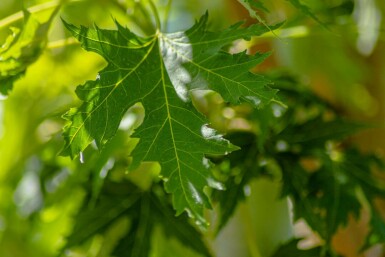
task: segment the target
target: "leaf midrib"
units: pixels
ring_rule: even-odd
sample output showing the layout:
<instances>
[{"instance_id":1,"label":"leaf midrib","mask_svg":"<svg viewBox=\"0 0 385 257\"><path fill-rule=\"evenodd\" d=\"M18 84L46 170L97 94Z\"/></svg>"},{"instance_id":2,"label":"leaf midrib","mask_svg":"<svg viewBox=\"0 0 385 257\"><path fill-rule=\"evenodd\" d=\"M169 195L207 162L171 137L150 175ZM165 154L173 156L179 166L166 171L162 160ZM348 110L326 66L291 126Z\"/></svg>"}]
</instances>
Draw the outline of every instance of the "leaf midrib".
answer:
<instances>
[{"instance_id":1,"label":"leaf midrib","mask_svg":"<svg viewBox=\"0 0 385 257\"><path fill-rule=\"evenodd\" d=\"M177 164L178 177L183 193L184 197L191 208L192 205L188 199L186 192L186 189L182 180L181 168L180 163L179 157L176 144L174 143L176 142L174 136L172 121L169 104L168 99L168 95L165 80L165 70L162 57L162 52L160 48L159 49L159 55L160 61L161 73L162 87L165 99L166 104L167 116L167 120L169 124L171 137L174 150L174 152Z\"/></svg>"}]
</instances>

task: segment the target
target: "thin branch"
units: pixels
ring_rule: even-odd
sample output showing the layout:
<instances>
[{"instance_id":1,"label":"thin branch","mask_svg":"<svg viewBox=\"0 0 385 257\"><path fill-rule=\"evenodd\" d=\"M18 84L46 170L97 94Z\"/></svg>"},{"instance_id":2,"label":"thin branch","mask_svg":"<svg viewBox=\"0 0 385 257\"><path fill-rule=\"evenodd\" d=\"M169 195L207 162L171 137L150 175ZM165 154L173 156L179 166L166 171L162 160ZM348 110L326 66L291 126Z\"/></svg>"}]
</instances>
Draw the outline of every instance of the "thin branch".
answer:
<instances>
[{"instance_id":1,"label":"thin branch","mask_svg":"<svg viewBox=\"0 0 385 257\"><path fill-rule=\"evenodd\" d=\"M165 10L164 23L164 28L165 32L168 32L168 27L170 12L172 4L172 0L168 0L168 2Z\"/></svg>"},{"instance_id":2,"label":"thin branch","mask_svg":"<svg viewBox=\"0 0 385 257\"><path fill-rule=\"evenodd\" d=\"M1 20L0 21L0 28L6 27L7 26L22 19L24 16L23 10L18 12L13 14ZM59 4L60 6L60 2L56 1L51 1L53 2L49 2L34 6L30 8L29 9L28 11L32 13L35 13L47 10L58 6Z\"/></svg>"},{"instance_id":3,"label":"thin branch","mask_svg":"<svg viewBox=\"0 0 385 257\"><path fill-rule=\"evenodd\" d=\"M59 6L66 1L60 0L62 1L54 1L48 2L30 7L28 10L31 13L36 13L51 9ZM13 14L1 20L0 21L0 29L20 20L24 18L24 14L22 10L18 12ZM72 0L69 2L80 2L80 0Z\"/></svg>"},{"instance_id":4,"label":"thin branch","mask_svg":"<svg viewBox=\"0 0 385 257\"><path fill-rule=\"evenodd\" d=\"M47 49L55 49L60 48L71 45L76 45L81 44L76 39L72 38L65 38L67 39L63 39L55 41L49 42L47 45Z\"/></svg>"},{"instance_id":5,"label":"thin branch","mask_svg":"<svg viewBox=\"0 0 385 257\"><path fill-rule=\"evenodd\" d=\"M149 0L150 6L153 13L155 17L156 26L158 31L162 30L161 29L161 24L159 14L157 9L153 1L151 0Z\"/></svg>"}]
</instances>

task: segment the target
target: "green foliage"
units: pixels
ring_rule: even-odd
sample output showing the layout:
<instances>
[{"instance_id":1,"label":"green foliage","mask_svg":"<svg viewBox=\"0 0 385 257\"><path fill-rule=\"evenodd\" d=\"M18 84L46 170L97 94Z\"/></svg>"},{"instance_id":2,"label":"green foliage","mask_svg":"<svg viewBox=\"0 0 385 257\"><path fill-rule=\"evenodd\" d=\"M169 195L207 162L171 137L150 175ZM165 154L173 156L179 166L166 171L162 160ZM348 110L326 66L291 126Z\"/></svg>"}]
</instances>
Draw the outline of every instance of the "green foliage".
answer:
<instances>
[{"instance_id":1,"label":"green foliage","mask_svg":"<svg viewBox=\"0 0 385 257\"><path fill-rule=\"evenodd\" d=\"M115 224L120 224L119 229L121 232L120 238L115 238L115 247L112 254L115 256L149 256L152 249L152 239L157 227L161 227L165 233L167 237L173 237L198 252L205 256L211 256L202 238L202 236L194 226L190 224L187 216L183 215L175 217L174 211L170 202L168 201L163 188L160 184L154 184L148 191L144 191L129 182L111 183L105 184L101 195L96 205L92 207L85 205L76 218L76 222L73 231L67 240L66 248L76 246L91 238L98 233L104 233Z\"/></svg>"},{"instance_id":2,"label":"green foliage","mask_svg":"<svg viewBox=\"0 0 385 257\"><path fill-rule=\"evenodd\" d=\"M53 18L59 9L58 7L51 15L48 21L41 23L30 13L26 10L24 10L24 25L21 30L15 27L9 28L12 32L0 48L0 94L7 95L12 88L15 81L25 74L27 67L36 61L46 47L47 41L47 35Z\"/></svg>"},{"instance_id":3,"label":"green foliage","mask_svg":"<svg viewBox=\"0 0 385 257\"><path fill-rule=\"evenodd\" d=\"M272 53L252 53L255 42L271 42L270 37L278 27L282 34L305 25L306 17L317 21L311 26L326 27L318 16L319 11L346 9L329 15L345 16L351 13L350 2L331 1L333 6L314 0L321 8L316 12L303 1L287 0L299 13L284 28L283 23L269 26L267 13L275 14L270 2L239 0L250 16L262 23L248 26L238 22L225 29L213 28L207 12L187 30L166 33L174 12L196 16L177 4L148 1L85 1L63 1L62 13L57 17L58 7L49 12L47 22L40 22L41 15L25 10L23 29L13 28L0 51L0 92L11 96L0 107L0 155L0 193L5 199L0 205L0 256L40 256L117 256L219 256L224 253L217 247L229 250L227 255L329 257L341 256L334 250L333 237L353 219L362 219L362 212L367 215L369 232L365 240L357 249L364 251L377 244L385 244L385 224L378 201L385 199L385 186L382 172L385 168L383 160L373 153L362 153L350 142L351 135L374 126L349 119L337 108L303 85L302 77L295 77L284 71L272 68L264 62ZM263 228L263 224L281 224L290 211L292 218L287 224L291 229L297 221L304 221L321 242L305 250L299 247L300 238L293 238L287 242L268 241L278 234L269 227L263 233L273 234L260 239L254 229ZM272 204L268 200L256 207L254 181L271 181L277 185L278 202L290 202L291 210L286 203L279 222L273 214L264 220L253 220L253 210L269 212ZM48 38L60 38L69 32L72 38L48 43ZM273 245L275 249L257 249L260 244ZM241 253L230 252L236 240ZM79 6L87 6L87 15L81 16ZM93 27L77 26L71 23L98 24ZM116 19L106 18L105 9L109 10ZM262 187L263 195L273 192ZM64 140L61 157L57 155ZM75 91L70 87L81 84ZM57 32L48 31L52 25ZM267 70L263 74L254 69Z\"/></svg>"},{"instance_id":4,"label":"green foliage","mask_svg":"<svg viewBox=\"0 0 385 257\"><path fill-rule=\"evenodd\" d=\"M288 109L277 115L277 106L272 105L268 108L253 111L249 115L259 120L260 125L268 125L257 132L234 131L228 135L229 139L241 148L222 160L217 159L219 177L225 180L226 192L216 192L221 212L219 230L223 228L236 209L237 203L246 198L244 187L254 178L265 176L276 179L281 178L283 182L281 197L289 197L293 201L295 220L302 218L327 242L326 248L330 247L332 237L340 227L346 226L350 215L358 219L367 201L372 202L377 197L384 198L385 186L373 176L371 170L382 162L372 155L363 155L353 148L340 145L339 140L367 125L341 120L333 110L314 95L292 83L286 78L275 78L276 84L289 105ZM373 207L374 215L371 222L375 223L378 211ZM229 167L224 169L220 167Z\"/></svg>"},{"instance_id":5,"label":"green foliage","mask_svg":"<svg viewBox=\"0 0 385 257\"><path fill-rule=\"evenodd\" d=\"M240 102L248 102L258 107L273 101L276 91L267 87L269 81L258 75L248 72L251 68L260 63L266 56L262 54L251 56L242 53L231 55L220 50L226 45L240 38L248 38L262 34L266 29L258 25L242 28L237 24L222 32L209 32L206 28L208 15L204 15L191 29L184 32L165 34L159 32L151 38L140 38L117 23L118 30L114 31L98 29L78 28L69 24L65 25L81 43L85 49L99 53L108 61L109 65L100 72L96 81L90 81L77 89L77 94L85 102L79 109L73 109L65 115L70 122L64 132L66 143L63 153L74 157L94 139L100 148L115 134L126 111L136 103L141 102L146 113L143 123L132 135L140 141L132 153L133 159L132 167L136 168L141 161L158 161L162 167L161 174L165 181L166 191L173 193L175 207L178 215L185 210L201 224L206 223L203 214L203 208L211 206L203 190L205 186L216 186L208 171L209 165L205 159L204 154L222 155L237 149L208 126L204 117L195 110L191 102L190 95L192 90L205 90L209 89L219 92L226 101L236 104Z\"/></svg>"}]
</instances>

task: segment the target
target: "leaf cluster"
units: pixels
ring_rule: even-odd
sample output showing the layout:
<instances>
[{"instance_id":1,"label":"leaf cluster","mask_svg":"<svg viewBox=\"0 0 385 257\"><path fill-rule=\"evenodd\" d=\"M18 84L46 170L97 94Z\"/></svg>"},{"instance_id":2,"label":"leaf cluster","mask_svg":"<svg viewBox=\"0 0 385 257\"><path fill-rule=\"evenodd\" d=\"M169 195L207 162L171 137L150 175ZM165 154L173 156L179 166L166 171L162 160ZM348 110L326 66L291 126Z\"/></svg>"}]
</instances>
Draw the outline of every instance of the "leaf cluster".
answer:
<instances>
[{"instance_id":1,"label":"leaf cluster","mask_svg":"<svg viewBox=\"0 0 385 257\"><path fill-rule=\"evenodd\" d=\"M140 139L132 153L133 161L132 168L136 168L142 161L157 161L162 166L161 175L165 181L166 190L173 194L174 206L178 214L186 211L201 224L206 224L202 210L210 205L204 190L206 186L215 186L209 173L209 164L204 154L217 155L225 154L237 149L210 128L207 119L193 108L190 93L196 90L213 90L219 92L225 100L232 103L249 102L259 107L274 100L276 91L268 87L269 80L248 71L265 58L265 54L248 55L244 52L231 55L220 49L237 39L260 35L268 30L263 26L256 25L241 29L239 23L221 32L211 32L207 30L207 13L190 30L170 34L158 33L148 38L139 37L117 23L117 30L93 29L66 24L67 28L79 39L85 49L99 53L107 60L108 66L99 74L96 81L89 81L84 85L77 88L77 94L84 102L81 107L70 110L65 117L69 122L63 132L66 143L62 153L74 157L86 148L93 139L100 148L114 136L124 115L130 107L137 103L142 103L146 114L142 124L137 128L132 136Z\"/></svg>"},{"instance_id":2,"label":"leaf cluster","mask_svg":"<svg viewBox=\"0 0 385 257\"><path fill-rule=\"evenodd\" d=\"M367 242L361 246L361 250L366 249L379 242L381 225L374 225L379 217L380 210L376 208L375 200L384 197L385 189L383 182L378 178L377 172L384 169L384 163L376 155L360 153L344 139L361 129L370 127L368 125L343 119L334 108L312 93L299 85L294 78L280 75L274 79L276 87L280 89L280 94L288 105L288 110L281 109L273 104L261 110L254 110L247 114L247 119L254 121L258 128L250 131L231 131L227 136L229 140L239 146L242 150L232 153L226 158L213 160L217 165L217 176L223 180L227 190L223 192L216 192L215 197L220 207L220 218L219 229L223 228L236 209L238 203L246 198L245 186L253 179L264 177L282 181L281 197L289 197L293 205L294 221L303 220L322 238L325 243L320 251L324 254L329 252L330 256L335 256L331 241L338 229L346 226L351 218L359 220L364 209L371 213L371 231ZM296 253L300 256L309 256L318 256L315 249L305 253ZM296 243L293 241L277 252L277 256ZM376 238L370 244L370 238Z\"/></svg>"},{"instance_id":3,"label":"leaf cluster","mask_svg":"<svg viewBox=\"0 0 385 257\"><path fill-rule=\"evenodd\" d=\"M203 256L211 256L201 234L189 221L187 215L182 215L175 217L171 202L169 201L163 186L158 183L153 185L146 191L142 190L129 181L123 182L108 182L104 184L100 196L94 206L84 205L75 218L76 222L71 234L67 239L66 248L69 248L80 245L90 239L96 234L107 234L115 225L115 232L116 238L112 238L110 244L115 245L109 254L116 256L149 256L153 247L154 235L157 229L161 228L165 235L178 240L182 243L187 245Z\"/></svg>"},{"instance_id":4,"label":"leaf cluster","mask_svg":"<svg viewBox=\"0 0 385 257\"><path fill-rule=\"evenodd\" d=\"M52 13L46 22L41 22L32 14L25 10L24 11L24 21L23 28L11 27L12 34L8 36L0 49L0 93L6 96L12 88L15 81L16 81L24 75L28 66L29 66L37 60L46 46L47 42L47 37L52 20L55 16L59 9L57 7Z\"/></svg>"},{"instance_id":5,"label":"leaf cluster","mask_svg":"<svg viewBox=\"0 0 385 257\"><path fill-rule=\"evenodd\" d=\"M280 247L272 256L339 256L333 248L332 239L338 230L348 225L351 219L360 219L363 212L369 213L369 233L361 251L385 241L385 223L375 201L385 198L385 186L380 177L385 165L377 155L360 153L349 141L349 136L370 126L344 118L338 110L300 84L296 78L281 72L257 73L250 71L269 57L269 53L250 54L246 51L234 52L229 51L234 41L247 41L279 28L282 24L268 26L259 13L269 11L264 1L238 0L260 24L245 26L241 21L223 30L210 31L207 12L192 27L184 31L169 33L163 32L155 5L149 0L150 8L141 10L145 17L149 9L155 16L156 29L151 28L152 20L139 22L149 34L142 36L115 21L115 29L79 26L63 20L64 27L80 42L82 48L100 55L107 63L94 80L88 80L75 90L81 104L63 114L66 124L63 131L64 146L60 154L74 158L79 157L81 162L70 167L78 171L76 182L69 180L61 188L52 182L69 173L57 161L45 162L39 175L41 185L53 183L53 196L61 200L71 186L81 184L86 193L80 208L73 217L74 225L60 254L94 250L94 242L100 245L99 256L149 256L169 250L180 257L190 251L201 256L214 256L207 241L207 229L211 224L217 235L224 229L236 211L240 203L248 198L247 186L255 180L266 177L281 184L280 199L290 199L294 221L304 220L323 243L307 250L298 249L299 238L294 238ZM47 22L40 23L26 10L24 26L21 30L14 28L0 50L0 92L7 95L13 84L25 74L27 68L38 59L46 47L49 27L59 8L55 8ZM214 95L221 99L216 117L223 118L219 113L232 112L231 118L244 125L228 126L209 118L214 111L204 107L200 94L208 98ZM321 25L327 27L311 9L300 1L288 0L294 7ZM49 188L42 187L42 193L48 198ZM128 120L131 125L123 127Z\"/></svg>"}]
</instances>

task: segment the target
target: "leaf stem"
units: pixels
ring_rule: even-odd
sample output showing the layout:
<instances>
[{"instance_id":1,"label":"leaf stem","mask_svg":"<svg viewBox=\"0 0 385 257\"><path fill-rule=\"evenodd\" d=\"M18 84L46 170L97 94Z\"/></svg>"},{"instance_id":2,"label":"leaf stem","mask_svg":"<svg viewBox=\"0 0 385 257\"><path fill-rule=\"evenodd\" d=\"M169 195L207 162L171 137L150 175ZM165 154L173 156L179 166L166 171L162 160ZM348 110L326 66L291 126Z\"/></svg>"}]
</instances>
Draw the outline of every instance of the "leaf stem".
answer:
<instances>
[{"instance_id":1,"label":"leaf stem","mask_svg":"<svg viewBox=\"0 0 385 257\"><path fill-rule=\"evenodd\" d=\"M172 4L172 0L168 0L165 11L164 18L164 29L167 33L168 31L168 29L169 17Z\"/></svg>"},{"instance_id":2,"label":"leaf stem","mask_svg":"<svg viewBox=\"0 0 385 257\"><path fill-rule=\"evenodd\" d=\"M144 32L147 34L151 34L154 32L154 28L151 17L152 17L149 13L147 9L142 2L144 1L141 1L137 2L136 5L135 5L141 13L141 14L146 18L142 21L135 19L135 17L132 19L135 24Z\"/></svg>"},{"instance_id":3,"label":"leaf stem","mask_svg":"<svg viewBox=\"0 0 385 257\"><path fill-rule=\"evenodd\" d=\"M287 106L287 105L280 101L274 98L270 101L277 104L286 109L290 108Z\"/></svg>"},{"instance_id":4,"label":"leaf stem","mask_svg":"<svg viewBox=\"0 0 385 257\"><path fill-rule=\"evenodd\" d=\"M150 6L153 13L155 17L155 19L157 31L160 31L161 29L161 24L159 14L155 5L153 1L151 0L149 0Z\"/></svg>"},{"instance_id":5,"label":"leaf stem","mask_svg":"<svg viewBox=\"0 0 385 257\"><path fill-rule=\"evenodd\" d=\"M71 45L76 45L81 44L76 39L72 38L65 38L60 40L49 42L47 45L47 49L55 49Z\"/></svg>"},{"instance_id":6,"label":"leaf stem","mask_svg":"<svg viewBox=\"0 0 385 257\"><path fill-rule=\"evenodd\" d=\"M62 0L58 1L54 1L48 2L30 7L28 10L31 13L37 13L60 6L60 5L65 1ZM0 21L0 29L20 20L24 17L24 11L20 11L8 16L1 20ZM80 0L71 0L71 2L80 2Z\"/></svg>"},{"instance_id":7,"label":"leaf stem","mask_svg":"<svg viewBox=\"0 0 385 257\"><path fill-rule=\"evenodd\" d=\"M305 37L310 35L310 30L308 27L301 25L302 26L298 26L286 28L279 28L274 31L274 33L271 31L265 33L259 36L259 38L270 38L274 37L285 38L300 38Z\"/></svg>"},{"instance_id":8,"label":"leaf stem","mask_svg":"<svg viewBox=\"0 0 385 257\"><path fill-rule=\"evenodd\" d=\"M1 20L0 21L0 28L6 27L7 26L22 19L24 16L23 10L18 12L13 14ZM39 12L53 8L58 6L60 3L56 1L51 1L53 2L49 2L34 6L30 8L29 7L29 12L34 13Z\"/></svg>"}]
</instances>

